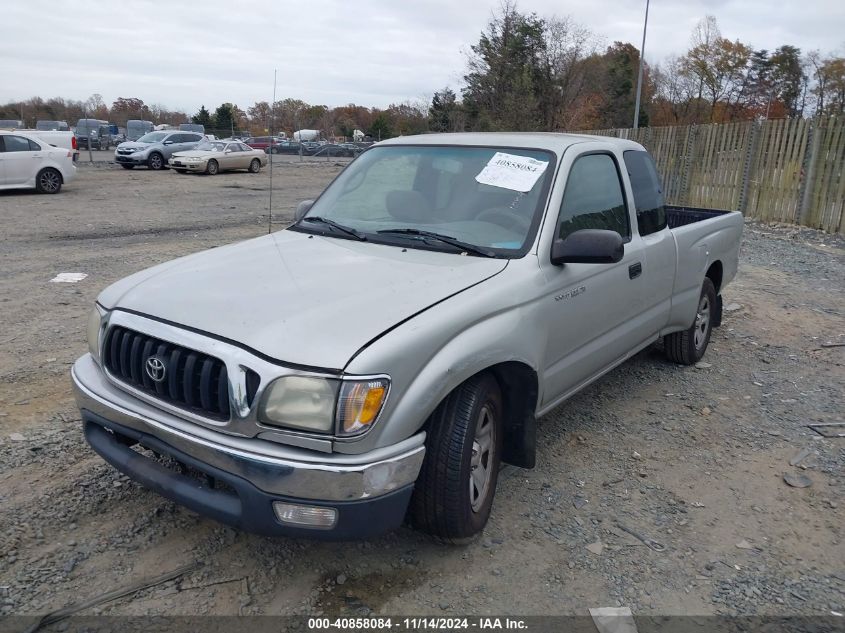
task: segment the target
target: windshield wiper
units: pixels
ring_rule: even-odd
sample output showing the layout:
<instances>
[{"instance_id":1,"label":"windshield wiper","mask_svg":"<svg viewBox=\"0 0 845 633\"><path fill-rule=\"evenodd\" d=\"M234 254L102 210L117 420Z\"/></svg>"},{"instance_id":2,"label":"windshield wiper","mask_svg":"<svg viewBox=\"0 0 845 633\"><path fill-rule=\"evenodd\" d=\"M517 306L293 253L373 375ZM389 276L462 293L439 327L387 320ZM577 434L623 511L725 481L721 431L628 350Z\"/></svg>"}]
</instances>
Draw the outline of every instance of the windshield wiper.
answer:
<instances>
[{"instance_id":1,"label":"windshield wiper","mask_svg":"<svg viewBox=\"0 0 845 633\"><path fill-rule=\"evenodd\" d=\"M330 227L351 236L360 241L367 241L367 237L359 231L350 227L347 227L332 220L319 216L306 216L299 221L302 222L312 222L325 224Z\"/></svg>"},{"instance_id":2,"label":"windshield wiper","mask_svg":"<svg viewBox=\"0 0 845 633\"><path fill-rule=\"evenodd\" d=\"M421 238L428 238L437 240L463 250L463 251L486 257L497 257L494 252L472 244L467 243L450 236L432 232L411 228L401 228L399 229L386 229L377 231L378 234L392 234L418 236Z\"/></svg>"}]
</instances>

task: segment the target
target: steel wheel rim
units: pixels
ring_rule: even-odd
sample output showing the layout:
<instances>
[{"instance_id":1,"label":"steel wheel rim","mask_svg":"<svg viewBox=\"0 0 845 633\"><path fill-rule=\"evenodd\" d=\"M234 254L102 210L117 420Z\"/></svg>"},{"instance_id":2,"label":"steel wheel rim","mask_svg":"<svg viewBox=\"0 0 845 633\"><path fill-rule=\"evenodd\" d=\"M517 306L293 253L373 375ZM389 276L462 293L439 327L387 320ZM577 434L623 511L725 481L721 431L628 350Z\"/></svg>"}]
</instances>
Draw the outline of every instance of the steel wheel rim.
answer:
<instances>
[{"instance_id":1,"label":"steel wheel rim","mask_svg":"<svg viewBox=\"0 0 845 633\"><path fill-rule=\"evenodd\" d=\"M51 193L57 190L59 185L59 178L57 173L53 171L44 171L39 178L39 184L43 190Z\"/></svg>"},{"instance_id":2,"label":"steel wheel rim","mask_svg":"<svg viewBox=\"0 0 845 633\"><path fill-rule=\"evenodd\" d=\"M493 449L496 439L495 435L496 431L493 414L486 404L481 410L476 423L475 434L472 445L469 482L470 501L472 510L477 513L481 508L487 498L493 475Z\"/></svg>"},{"instance_id":3,"label":"steel wheel rim","mask_svg":"<svg viewBox=\"0 0 845 633\"><path fill-rule=\"evenodd\" d=\"M710 320L710 304L709 299L706 295L701 298L696 316L695 322L694 343L697 350L701 349L706 341Z\"/></svg>"}]
</instances>

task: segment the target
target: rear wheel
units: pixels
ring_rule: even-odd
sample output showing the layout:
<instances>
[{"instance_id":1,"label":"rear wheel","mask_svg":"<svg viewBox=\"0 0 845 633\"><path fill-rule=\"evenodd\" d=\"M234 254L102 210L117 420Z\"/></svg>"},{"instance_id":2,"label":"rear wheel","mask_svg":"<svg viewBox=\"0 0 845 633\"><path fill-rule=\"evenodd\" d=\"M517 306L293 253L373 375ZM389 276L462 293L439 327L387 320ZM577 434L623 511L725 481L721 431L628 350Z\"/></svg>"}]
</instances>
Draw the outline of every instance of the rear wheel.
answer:
<instances>
[{"instance_id":1,"label":"rear wheel","mask_svg":"<svg viewBox=\"0 0 845 633\"><path fill-rule=\"evenodd\" d=\"M163 169L164 165L164 160L162 155L157 152L153 152L149 157L147 162L150 169L155 170L159 170Z\"/></svg>"},{"instance_id":2,"label":"rear wheel","mask_svg":"<svg viewBox=\"0 0 845 633\"><path fill-rule=\"evenodd\" d=\"M664 336L664 350L669 359L679 364L692 365L699 361L704 355L708 346L716 316L717 304L717 297L714 285L709 278L705 278L703 283L694 323L686 330Z\"/></svg>"},{"instance_id":3,"label":"rear wheel","mask_svg":"<svg viewBox=\"0 0 845 633\"><path fill-rule=\"evenodd\" d=\"M261 163L260 163L259 159L255 158L250 163L249 168L249 172L252 173L258 173L261 167Z\"/></svg>"},{"instance_id":4,"label":"rear wheel","mask_svg":"<svg viewBox=\"0 0 845 633\"><path fill-rule=\"evenodd\" d=\"M206 169L206 173L209 175L214 175L218 174L219 170L219 165L216 160L213 159L208 161Z\"/></svg>"},{"instance_id":5,"label":"rear wheel","mask_svg":"<svg viewBox=\"0 0 845 633\"><path fill-rule=\"evenodd\" d=\"M55 168L45 168L36 175L36 189L39 193L56 194L61 190L63 180L61 175Z\"/></svg>"},{"instance_id":6,"label":"rear wheel","mask_svg":"<svg viewBox=\"0 0 845 633\"><path fill-rule=\"evenodd\" d=\"M482 531L489 517L495 492L500 464L503 422L503 409L500 389L493 375L481 374L470 379L453 391L438 407L430 418L426 443L426 456L416 483L411 503L411 518L417 527L446 541L454 543L466 542Z\"/></svg>"},{"instance_id":7,"label":"rear wheel","mask_svg":"<svg viewBox=\"0 0 845 633\"><path fill-rule=\"evenodd\" d=\"M133 169L134 167L134 165L130 164L121 164L121 166L125 169Z\"/></svg>"}]
</instances>

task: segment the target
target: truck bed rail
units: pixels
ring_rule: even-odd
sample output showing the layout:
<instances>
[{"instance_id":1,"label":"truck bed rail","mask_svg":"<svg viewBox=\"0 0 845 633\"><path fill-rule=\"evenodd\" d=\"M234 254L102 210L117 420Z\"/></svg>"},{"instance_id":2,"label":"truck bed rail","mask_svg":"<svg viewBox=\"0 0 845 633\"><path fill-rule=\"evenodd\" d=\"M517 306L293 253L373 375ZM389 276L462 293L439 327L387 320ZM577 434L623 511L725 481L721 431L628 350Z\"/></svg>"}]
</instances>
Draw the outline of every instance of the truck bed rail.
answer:
<instances>
[{"instance_id":1,"label":"truck bed rail","mask_svg":"<svg viewBox=\"0 0 845 633\"><path fill-rule=\"evenodd\" d=\"M665 205L667 221L669 228L674 228L716 217L730 213L731 211L711 209Z\"/></svg>"}]
</instances>

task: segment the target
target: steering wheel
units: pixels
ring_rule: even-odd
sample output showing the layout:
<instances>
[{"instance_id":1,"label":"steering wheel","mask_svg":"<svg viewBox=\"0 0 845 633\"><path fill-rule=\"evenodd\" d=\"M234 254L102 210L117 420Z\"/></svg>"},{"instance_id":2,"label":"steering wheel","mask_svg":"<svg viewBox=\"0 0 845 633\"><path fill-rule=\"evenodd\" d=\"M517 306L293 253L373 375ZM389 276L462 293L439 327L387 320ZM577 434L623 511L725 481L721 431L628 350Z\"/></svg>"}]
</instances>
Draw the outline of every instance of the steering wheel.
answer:
<instances>
[{"instance_id":1,"label":"steering wheel","mask_svg":"<svg viewBox=\"0 0 845 633\"><path fill-rule=\"evenodd\" d=\"M517 213L511 209L503 207L494 207L483 211L476 216L476 220L487 221L496 224L504 228L518 232L527 233L531 223L524 215Z\"/></svg>"}]
</instances>

